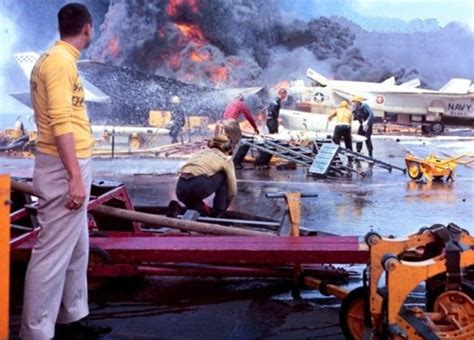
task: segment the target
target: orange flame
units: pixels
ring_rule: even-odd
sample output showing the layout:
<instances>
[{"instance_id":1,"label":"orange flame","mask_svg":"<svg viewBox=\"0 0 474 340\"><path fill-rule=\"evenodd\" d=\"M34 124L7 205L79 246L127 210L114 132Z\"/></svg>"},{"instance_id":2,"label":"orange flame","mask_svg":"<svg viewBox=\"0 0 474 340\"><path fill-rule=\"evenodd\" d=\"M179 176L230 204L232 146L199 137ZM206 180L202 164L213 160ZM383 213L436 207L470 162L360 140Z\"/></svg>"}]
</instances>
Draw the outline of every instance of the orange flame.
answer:
<instances>
[{"instance_id":1,"label":"orange flame","mask_svg":"<svg viewBox=\"0 0 474 340\"><path fill-rule=\"evenodd\" d=\"M177 70L181 67L181 59L179 55L178 54L174 54L167 59L168 63L171 68L172 69L176 71Z\"/></svg>"},{"instance_id":2,"label":"orange flame","mask_svg":"<svg viewBox=\"0 0 474 340\"><path fill-rule=\"evenodd\" d=\"M206 42L204 35L200 29L197 25L189 24L175 24L183 36L187 39L201 44Z\"/></svg>"},{"instance_id":3,"label":"orange flame","mask_svg":"<svg viewBox=\"0 0 474 340\"><path fill-rule=\"evenodd\" d=\"M115 58L121 55L122 51L121 49L119 40L115 37L113 37L107 44L107 50L111 56Z\"/></svg>"},{"instance_id":4,"label":"orange flame","mask_svg":"<svg viewBox=\"0 0 474 340\"><path fill-rule=\"evenodd\" d=\"M179 15L180 10L184 9L185 8L190 9L191 13L195 14L199 12L198 0L169 0L167 7L166 5L166 10L167 14L171 17L175 17Z\"/></svg>"},{"instance_id":5,"label":"orange flame","mask_svg":"<svg viewBox=\"0 0 474 340\"><path fill-rule=\"evenodd\" d=\"M215 67L211 70L210 79L215 83L223 83L227 81L228 79L228 71L226 67L224 66L216 67Z\"/></svg>"},{"instance_id":6,"label":"orange flame","mask_svg":"<svg viewBox=\"0 0 474 340\"><path fill-rule=\"evenodd\" d=\"M197 62L203 62L209 60L210 58L209 54L201 52L195 51L193 51L190 55L189 57L192 61Z\"/></svg>"}]
</instances>

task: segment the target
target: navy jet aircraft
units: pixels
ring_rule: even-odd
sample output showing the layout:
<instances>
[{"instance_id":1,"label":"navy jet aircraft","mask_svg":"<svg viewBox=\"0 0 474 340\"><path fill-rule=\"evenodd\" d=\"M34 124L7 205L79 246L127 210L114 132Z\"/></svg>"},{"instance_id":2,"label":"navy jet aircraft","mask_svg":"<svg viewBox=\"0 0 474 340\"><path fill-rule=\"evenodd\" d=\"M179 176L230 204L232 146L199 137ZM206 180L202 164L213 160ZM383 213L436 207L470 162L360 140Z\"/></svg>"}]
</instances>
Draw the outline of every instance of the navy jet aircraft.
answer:
<instances>
[{"instance_id":1,"label":"navy jet aircraft","mask_svg":"<svg viewBox=\"0 0 474 340\"><path fill-rule=\"evenodd\" d=\"M380 83L336 80L331 80L309 68L306 75L313 81L312 86L305 86L304 81L297 81L292 83L289 88L289 100L286 109L281 111L280 115L288 128L295 129L306 129L316 131L326 128L326 120L324 116L337 107L342 100L350 100L356 95L363 97L372 108L376 117L385 117L387 113L397 115L397 122L403 124L414 124L421 125L424 131L430 131L438 134L444 132L444 124L474 126L474 86L470 80L457 78L451 80L438 91L419 88L420 82L417 78L397 86L393 77Z\"/></svg>"}]
</instances>

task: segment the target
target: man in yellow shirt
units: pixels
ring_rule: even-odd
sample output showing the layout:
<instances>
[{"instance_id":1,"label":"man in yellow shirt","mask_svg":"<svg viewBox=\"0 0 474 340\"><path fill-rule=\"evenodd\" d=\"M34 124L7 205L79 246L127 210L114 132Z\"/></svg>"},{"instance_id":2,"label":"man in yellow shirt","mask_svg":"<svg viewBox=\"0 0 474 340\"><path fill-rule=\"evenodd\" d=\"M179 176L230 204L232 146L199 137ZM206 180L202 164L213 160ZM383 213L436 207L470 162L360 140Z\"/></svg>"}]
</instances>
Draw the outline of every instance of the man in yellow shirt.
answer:
<instances>
[{"instance_id":1,"label":"man in yellow shirt","mask_svg":"<svg viewBox=\"0 0 474 340\"><path fill-rule=\"evenodd\" d=\"M349 109L349 105L347 101L343 100L339 105L339 107L331 113L328 117L328 121L332 120L335 116L336 120L336 124L333 135L333 142L339 146L342 138L344 141L346 149L352 150L352 138L351 133L352 117L352 113Z\"/></svg>"},{"instance_id":2,"label":"man in yellow shirt","mask_svg":"<svg viewBox=\"0 0 474 340\"><path fill-rule=\"evenodd\" d=\"M91 182L91 159L93 139L84 100L84 92L76 65L82 50L88 47L93 38L92 17L87 8L81 4L73 3L65 6L58 13L60 40L40 57L32 71L31 80L31 96L38 133L33 180L34 189L38 195L38 220L42 228L32 252L25 279L25 289L21 331L21 339L40 339L63 338L76 335L92 338L98 334L110 331L110 328L98 328L83 320L88 314L87 270L89 246L87 218L87 206L89 198Z\"/></svg>"},{"instance_id":3,"label":"man in yellow shirt","mask_svg":"<svg viewBox=\"0 0 474 340\"><path fill-rule=\"evenodd\" d=\"M179 200L185 204L187 208L196 210L203 216L216 216L224 212L235 197L237 192L237 188L234 164L229 154L231 147L229 140L226 135L218 135L209 142L209 148L194 155L182 166L176 188L176 194ZM212 208L206 205L203 200L214 193L215 195Z\"/></svg>"}]
</instances>

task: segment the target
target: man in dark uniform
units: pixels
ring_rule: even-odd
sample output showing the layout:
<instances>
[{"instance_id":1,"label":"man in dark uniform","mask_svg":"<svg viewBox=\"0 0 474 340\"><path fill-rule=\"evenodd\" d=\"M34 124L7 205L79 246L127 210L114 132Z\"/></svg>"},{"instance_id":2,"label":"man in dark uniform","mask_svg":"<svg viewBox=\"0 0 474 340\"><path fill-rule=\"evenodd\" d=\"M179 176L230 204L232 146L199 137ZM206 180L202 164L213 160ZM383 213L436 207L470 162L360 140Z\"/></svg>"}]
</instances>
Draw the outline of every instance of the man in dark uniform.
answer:
<instances>
[{"instance_id":1,"label":"man in dark uniform","mask_svg":"<svg viewBox=\"0 0 474 340\"><path fill-rule=\"evenodd\" d=\"M267 119L266 124L270 134L278 133L278 124L279 114L281 106L281 101L285 99L287 95L287 90L283 88L279 89L277 97L270 103L266 110Z\"/></svg>"},{"instance_id":2,"label":"man in dark uniform","mask_svg":"<svg viewBox=\"0 0 474 340\"><path fill-rule=\"evenodd\" d=\"M178 136L181 136L181 142L183 142L182 131L183 126L184 128L185 122L185 116L183 111L180 105L180 98L177 96L173 96L171 99L171 106L172 104L171 115L172 125L169 133L172 139L171 143L178 143Z\"/></svg>"},{"instance_id":3,"label":"man in dark uniform","mask_svg":"<svg viewBox=\"0 0 474 340\"><path fill-rule=\"evenodd\" d=\"M266 125L270 134L274 134L278 133L279 118L279 114L281 106L281 101L287 97L287 90L283 88L280 88L277 96L269 105L265 111L266 113ZM258 168L259 167L269 168L269 164L273 155L265 152L259 152L256 159L255 164Z\"/></svg>"},{"instance_id":4,"label":"man in dark uniform","mask_svg":"<svg viewBox=\"0 0 474 340\"><path fill-rule=\"evenodd\" d=\"M363 98L359 96L354 96L352 100L353 105L353 109L352 111L354 120L359 121L358 135L365 136L366 138L366 144L368 152L369 157L373 157L373 145L371 139L371 137L373 130L374 113L367 103L363 103ZM356 148L357 152L361 152L363 145L362 141L361 143L356 143Z\"/></svg>"}]
</instances>

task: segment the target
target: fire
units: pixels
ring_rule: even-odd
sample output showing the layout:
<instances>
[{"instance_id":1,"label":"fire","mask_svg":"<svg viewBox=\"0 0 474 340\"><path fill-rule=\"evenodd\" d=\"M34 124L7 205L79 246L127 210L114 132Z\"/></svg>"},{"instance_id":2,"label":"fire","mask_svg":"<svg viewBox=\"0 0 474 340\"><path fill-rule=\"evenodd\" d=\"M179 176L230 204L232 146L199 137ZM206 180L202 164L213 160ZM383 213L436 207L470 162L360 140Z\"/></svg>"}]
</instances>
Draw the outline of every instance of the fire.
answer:
<instances>
[{"instance_id":1,"label":"fire","mask_svg":"<svg viewBox=\"0 0 474 340\"><path fill-rule=\"evenodd\" d=\"M178 28L182 35L184 37L188 40L194 41L194 42L202 44L206 42L204 35L200 29L197 25L189 24L175 24L177 28Z\"/></svg>"},{"instance_id":2,"label":"fire","mask_svg":"<svg viewBox=\"0 0 474 340\"><path fill-rule=\"evenodd\" d=\"M203 62L209 60L210 58L209 54L196 51L193 51L190 55L189 57L192 61L197 62Z\"/></svg>"},{"instance_id":3,"label":"fire","mask_svg":"<svg viewBox=\"0 0 474 340\"><path fill-rule=\"evenodd\" d=\"M185 10L189 10L191 13L195 14L199 12L199 9L198 0L169 0L168 4L166 7L166 11L169 16L174 18L178 16L181 12Z\"/></svg>"},{"instance_id":4,"label":"fire","mask_svg":"<svg viewBox=\"0 0 474 340\"><path fill-rule=\"evenodd\" d=\"M122 53L119 40L115 37L113 37L107 44L107 50L111 56L115 58L121 55Z\"/></svg>"},{"instance_id":5,"label":"fire","mask_svg":"<svg viewBox=\"0 0 474 340\"><path fill-rule=\"evenodd\" d=\"M181 59L179 55L177 54L173 55L168 58L168 63L171 68L172 69L176 71L177 70L181 67Z\"/></svg>"},{"instance_id":6,"label":"fire","mask_svg":"<svg viewBox=\"0 0 474 340\"><path fill-rule=\"evenodd\" d=\"M226 82L228 79L228 71L226 67L224 66L218 66L213 68L212 67L210 77L211 81L212 81L217 84Z\"/></svg>"}]
</instances>

